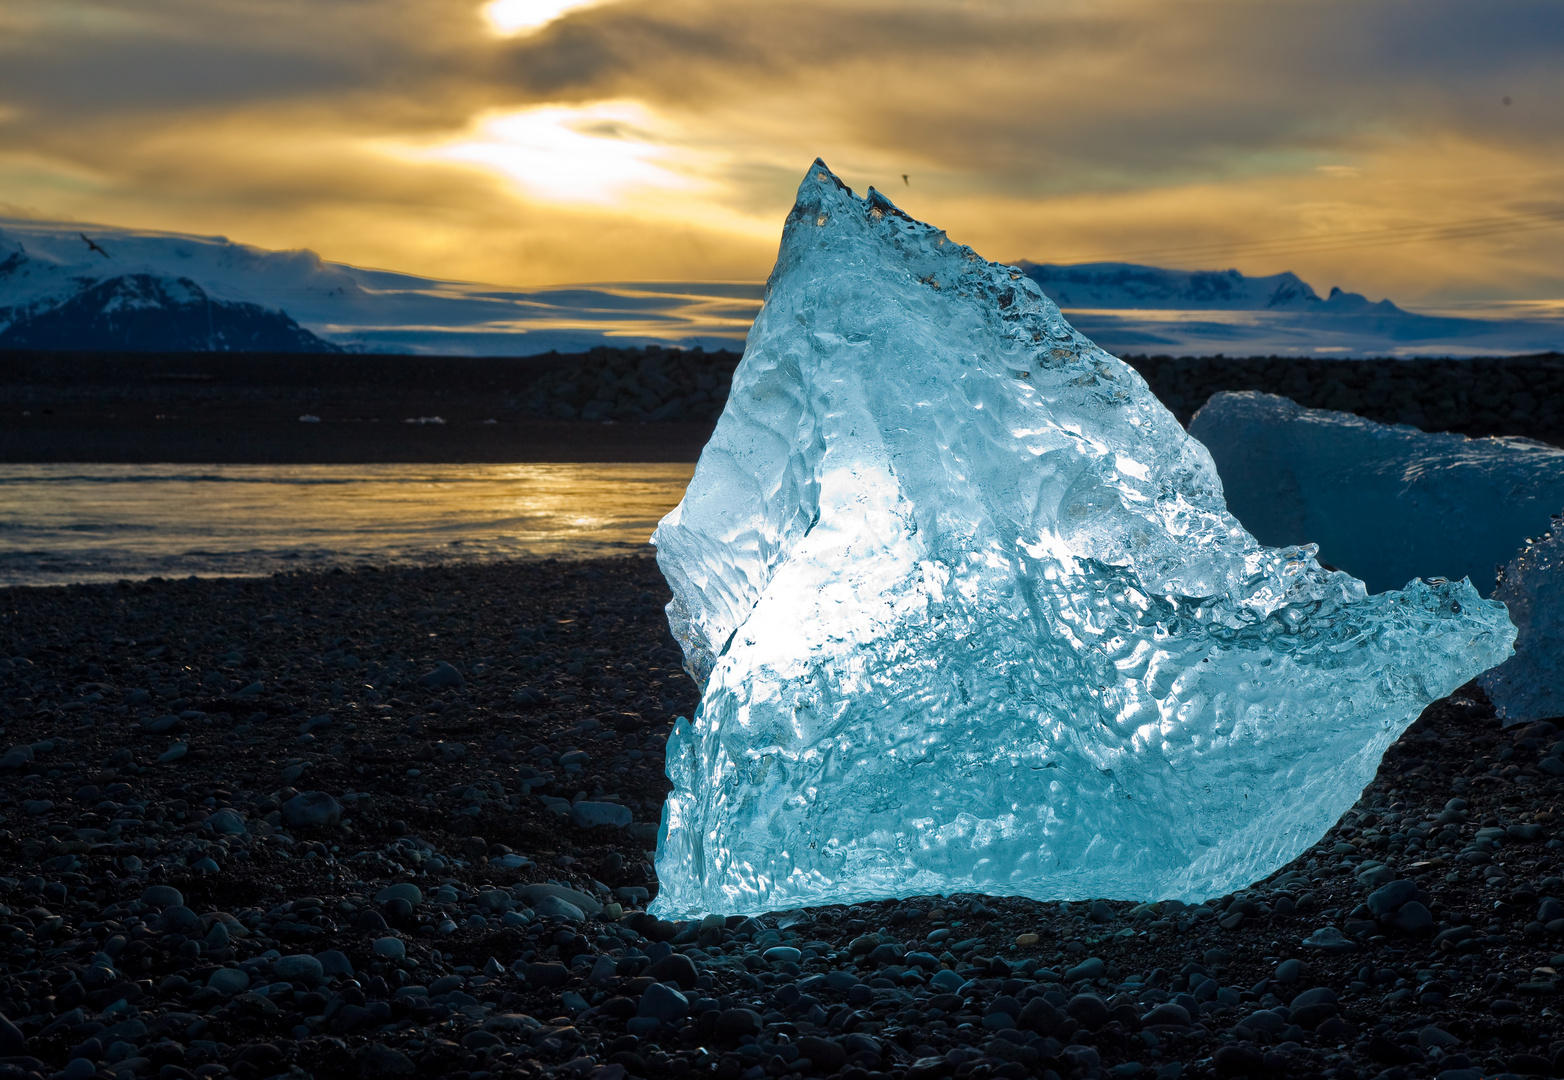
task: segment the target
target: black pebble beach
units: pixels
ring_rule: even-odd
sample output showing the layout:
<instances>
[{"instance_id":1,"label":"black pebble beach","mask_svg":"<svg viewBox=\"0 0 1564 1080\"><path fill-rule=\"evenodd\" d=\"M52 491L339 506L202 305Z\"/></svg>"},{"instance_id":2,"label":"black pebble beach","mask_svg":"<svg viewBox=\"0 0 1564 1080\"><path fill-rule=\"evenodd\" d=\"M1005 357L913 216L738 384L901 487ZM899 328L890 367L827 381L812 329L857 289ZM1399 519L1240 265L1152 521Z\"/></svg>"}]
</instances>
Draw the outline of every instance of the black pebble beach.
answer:
<instances>
[{"instance_id":1,"label":"black pebble beach","mask_svg":"<svg viewBox=\"0 0 1564 1080\"><path fill-rule=\"evenodd\" d=\"M1564 954L1564 840L1557 837L1564 736L1546 721L1504 731L1475 686L1434 704L1392 749L1359 805L1297 862L1253 888L1203 904L1049 903L962 894L673 924L646 914L669 724L696 704L661 612L666 590L651 560L627 558L0 591L0 872L0 1078L426 1077L745 1078L836 1075L848 1079L1254 1077L1409 1080L1554 1075L1564 1063L1557 999Z\"/></svg>"},{"instance_id":2,"label":"black pebble beach","mask_svg":"<svg viewBox=\"0 0 1564 1080\"><path fill-rule=\"evenodd\" d=\"M1559 972L1564 965L1564 836L1559 835L1564 733L1546 721L1504 730L1475 685L1431 706L1392 748L1362 800L1311 850L1265 882L1198 906L938 896L674 924L648 916L666 734L697 702L663 618L666 588L650 559L626 558L0 590L0 1079L201 1077L706 1078L1157 1080L1215 1077L1429 1080L1564 1075ZM12 353L0 380L0 460L345 461L691 460L705 439L737 356L626 349L543 359L313 358ZM1130 359L1182 422L1217 390L1254 389L1424 429L1564 439L1564 359L1554 355L1503 360L1355 361L1236 358ZM394 419L438 410L450 424L405 427Z\"/></svg>"}]
</instances>

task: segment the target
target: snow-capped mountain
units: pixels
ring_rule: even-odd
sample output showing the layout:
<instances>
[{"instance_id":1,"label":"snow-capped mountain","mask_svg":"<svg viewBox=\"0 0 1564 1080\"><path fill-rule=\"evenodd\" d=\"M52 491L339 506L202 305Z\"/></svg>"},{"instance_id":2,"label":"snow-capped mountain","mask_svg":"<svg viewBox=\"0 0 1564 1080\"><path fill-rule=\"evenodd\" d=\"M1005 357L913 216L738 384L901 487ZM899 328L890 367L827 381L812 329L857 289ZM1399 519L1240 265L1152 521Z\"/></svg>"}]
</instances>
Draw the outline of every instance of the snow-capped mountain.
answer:
<instances>
[{"instance_id":1,"label":"snow-capped mountain","mask_svg":"<svg viewBox=\"0 0 1564 1080\"><path fill-rule=\"evenodd\" d=\"M62 350L327 352L341 350L302 328L284 312L269 310L253 303L215 300L193 280L136 272L85 283L81 290L61 301L13 308L1 312L0 348Z\"/></svg>"},{"instance_id":2,"label":"snow-capped mountain","mask_svg":"<svg viewBox=\"0 0 1564 1080\"><path fill-rule=\"evenodd\" d=\"M1039 264L1023 261L1018 266L1063 309L1165 309L1192 310L1303 311L1334 314L1372 309L1388 314L1402 311L1388 300L1373 303L1361 295L1333 288L1328 298L1322 299L1311 286L1291 272L1251 278L1234 269L1219 271L1187 271L1123 263Z\"/></svg>"},{"instance_id":3,"label":"snow-capped mountain","mask_svg":"<svg viewBox=\"0 0 1564 1080\"><path fill-rule=\"evenodd\" d=\"M238 290L220 296L170 265L169 251L155 252L164 257L148 259L127 251L117 255L78 232L79 252L70 250L59 229L33 227L24 239L0 227L0 348L154 351L337 351L338 347L307 331L285 312L251 301Z\"/></svg>"},{"instance_id":4,"label":"snow-capped mountain","mask_svg":"<svg viewBox=\"0 0 1564 1080\"><path fill-rule=\"evenodd\" d=\"M304 351L343 348L357 351L505 355L577 350L599 345L677 344L740 348L765 294L763 283L624 283L520 289L433 279L327 262L311 251L271 251L214 237L0 218L0 347ZM1527 318L1480 318L1406 309L1335 288L1324 297L1291 272L1253 278L1236 271L1185 271L1118 263L1063 265L1023 262L1019 265L1083 332L1116 354L1449 355L1524 353L1564 349L1564 306L1531 308Z\"/></svg>"},{"instance_id":5,"label":"snow-capped mountain","mask_svg":"<svg viewBox=\"0 0 1564 1080\"><path fill-rule=\"evenodd\" d=\"M624 345L663 343L731 347L742 342L764 293L761 283L617 284L515 290L486 285L438 280L327 262L311 251L271 251L214 237L0 218L0 347L140 349L167 348L307 351L328 348L381 352L523 355L610 343ZM199 333L206 310L213 312L216 334L203 340ZM171 325L156 344L150 344L153 325L165 316ZM106 332L87 346L83 319Z\"/></svg>"},{"instance_id":6,"label":"snow-capped mountain","mask_svg":"<svg viewBox=\"0 0 1564 1080\"><path fill-rule=\"evenodd\" d=\"M1222 271L1187 271L1123 263L1039 264L1022 261L1018 266L1064 310L1073 324L1109 350L1120 354L1159 353L1176 355L1231 354L1386 356L1512 354L1564 349L1564 322L1552 319L1484 319L1405 310L1388 300L1372 301L1362 295L1333 287L1325 298L1293 273L1249 277L1234 269Z\"/></svg>"}]
</instances>

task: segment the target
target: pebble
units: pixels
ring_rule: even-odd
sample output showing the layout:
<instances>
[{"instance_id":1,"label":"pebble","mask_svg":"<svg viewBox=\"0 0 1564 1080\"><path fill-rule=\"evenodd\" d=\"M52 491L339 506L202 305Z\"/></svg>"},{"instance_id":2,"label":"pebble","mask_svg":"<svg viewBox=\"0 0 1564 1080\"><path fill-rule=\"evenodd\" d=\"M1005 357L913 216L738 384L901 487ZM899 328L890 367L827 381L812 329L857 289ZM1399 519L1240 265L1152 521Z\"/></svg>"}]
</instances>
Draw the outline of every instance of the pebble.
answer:
<instances>
[{"instance_id":1,"label":"pebble","mask_svg":"<svg viewBox=\"0 0 1564 1080\"><path fill-rule=\"evenodd\" d=\"M309 954L295 954L281 957L273 962L273 972L278 978L288 982L301 982L313 986L320 982L324 972L322 962Z\"/></svg>"},{"instance_id":2,"label":"pebble","mask_svg":"<svg viewBox=\"0 0 1564 1080\"><path fill-rule=\"evenodd\" d=\"M181 892L172 886L162 885L152 885L143 890L140 896L141 902L157 909L163 909L184 904L184 898Z\"/></svg>"},{"instance_id":3,"label":"pebble","mask_svg":"<svg viewBox=\"0 0 1564 1080\"><path fill-rule=\"evenodd\" d=\"M656 1020L667 1023L681 1019L689 1013L689 1001L681 991L661 983L654 983L642 992L637 1011L637 1016Z\"/></svg>"},{"instance_id":4,"label":"pebble","mask_svg":"<svg viewBox=\"0 0 1564 1080\"><path fill-rule=\"evenodd\" d=\"M1319 929L1302 940L1302 946L1330 953L1340 953L1354 951L1358 946L1344 935L1341 930L1333 926L1327 926Z\"/></svg>"},{"instance_id":5,"label":"pebble","mask_svg":"<svg viewBox=\"0 0 1564 1080\"><path fill-rule=\"evenodd\" d=\"M398 937L387 936L376 939L373 943L372 949L375 955L395 960L403 959L406 955L406 947Z\"/></svg>"},{"instance_id":6,"label":"pebble","mask_svg":"<svg viewBox=\"0 0 1564 1080\"><path fill-rule=\"evenodd\" d=\"M206 820L207 827L217 834L235 836L244 834L248 831L243 820L236 812L229 810L221 810L209 816Z\"/></svg>"},{"instance_id":7,"label":"pebble","mask_svg":"<svg viewBox=\"0 0 1564 1080\"><path fill-rule=\"evenodd\" d=\"M251 983L250 976L243 970L236 968L221 968L211 974L208 979L208 985L226 996L242 992L248 989Z\"/></svg>"},{"instance_id":8,"label":"pebble","mask_svg":"<svg viewBox=\"0 0 1564 1080\"><path fill-rule=\"evenodd\" d=\"M579 907L558 896L543 896L534 905L536 914L542 918L557 917L573 923L583 923L586 919L586 915Z\"/></svg>"},{"instance_id":9,"label":"pebble","mask_svg":"<svg viewBox=\"0 0 1564 1080\"><path fill-rule=\"evenodd\" d=\"M338 824L342 815L342 807L334 797L324 791L308 791L295 796L282 804L282 814L288 825L297 828L318 828Z\"/></svg>"},{"instance_id":10,"label":"pebble","mask_svg":"<svg viewBox=\"0 0 1564 1080\"><path fill-rule=\"evenodd\" d=\"M565 901L589 915L594 917L601 914L603 905L593 897L576 889L547 883L524 885L518 891L523 899L535 905L545 897L556 897Z\"/></svg>"},{"instance_id":11,"label":"pebble","mask_svg":"<svg viewBox=\"0 0 1564 1080\"><path fill-rule=\"evenodd\" d=\"M168 1063L198 1076L573 1075L735 1080L818 1075L927 1077L1181 1078L1262 1075L1368 1080L1393 1069L1545 1075L1564 1034L1553 1015L1564 958L1564 844L1551 848L1555 732L1504 731L1469 690L1435 706L1389 753L1379 776L1337 828L1270 881L1198 904L1047 903L963 894L674 923L646 914L657 884L649 861L663 780L660 732L695 700L659 622L660 588L649 565L609 561L555 574L559 589L517 567L285 576L261 581L51 590L47 605L11 589L11 641L39 639L75 605L104 604L86 624L137 642L160 623L212 626L264 662L266 694L237 712L215 708L203 673L224 671L228 649L187 634L165 661L143 661L147 643L128 649L150 700L115 714L128 695L86 671L117 648L94 638L91 654L64 640L74 674L40 651L35 669L0 669L0 710L17 700L24 671L32 704L4 718L21 767L0 772L9 863L0 876L0 1004L11 1003L14 1037L0 1023L0 1057L38 1056L40 1076L59 1075L74 1048L98 1040L91 1064L156 1078ZM166 715L201 731L201 749L172 768L155 767L140 717ZM281 778L295 766L341 808L330 834L295 825L284 808L301 795ZM433 666L431 631L463 673L463 685L430 689L417 680ZM184 588L188 615L115 624L120 606L163 605ZM591 803L630 811L623 828L570 827L572 809ZM85 706L56 728L40 669ZM343 620L305 617L305 608L349 612L387 642L382 649ZM635 617L615 613L613 597L644 592ZM514 676L547 697L517 709ZM342 590L362 590L362 604L332 604ZM196 675L188 692L171 683L186 665ZM475 620L466 637L446 630L449 620ZM325 671L289 666L295 650ZM275 632L256 612L279 612Z\"/></svg>"},{"instance_id":12,"label":"pebble","mask_svg":"<svg viewBox=\"0 0 1564 1080\"><path fill-rule=\"evenodd\" d=\"M614 803L582 801L572 805L570 809L571 823L579 828L590 828L602 826L617 828L623 828L632 822L632 814L628 807Z\"/></svg>"},{"instance_id":13,"label":"pebble","mask_svg":"<svg viewBox=\"0 0 1564 1080\"><path fill-rule=\"evenodd\" d=\"M1106 968L1105 962L1101 959L1096 957L1090 957L1067 970L1064 975L1064 981L1069 983L1100 978L1105 974Z\"/></svg>"},{"instance_id":14,"label":"pebble","mask_svg":"<svg viewBox=\"0 0 1564 1080\"><path fill-rule=\"evenodd\" d=\"M424 899L423 893L417 885L409 882L399 882L386 886L375 893L374 899L377 904L384 905L396 900L401 900L415 908L422 904Z\"/></svg>"},{"instance_id":15,"label":"pebble","mask_svg":"<svg viewBox=\"0 0 1564 1080\"><path fill-rule=\"evenodd\" d=\"M465 685L465 679L459 670L448 662L442 661L431 670L420 677L418 681L420 685L430 688L437 688L460 687Z\"/></svg>"}]
</instances>

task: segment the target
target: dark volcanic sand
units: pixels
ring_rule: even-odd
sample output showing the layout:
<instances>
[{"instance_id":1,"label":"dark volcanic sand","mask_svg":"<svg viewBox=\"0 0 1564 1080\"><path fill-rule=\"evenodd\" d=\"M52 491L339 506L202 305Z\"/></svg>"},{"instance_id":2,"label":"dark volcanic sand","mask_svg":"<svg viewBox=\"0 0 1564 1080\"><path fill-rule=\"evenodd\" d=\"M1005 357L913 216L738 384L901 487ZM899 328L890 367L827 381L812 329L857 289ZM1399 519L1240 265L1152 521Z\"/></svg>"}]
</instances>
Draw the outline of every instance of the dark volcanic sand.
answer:
<instances>
[{"instance_id":1,"label":"dark volcanic sand","mask_svg":"<svg viewBox=\"0 0 1564 1080\"><path fill-rule=\"evenodd\" d=\"M643 1077L1056 1078L1249 1076L1467 1080L1504 1073L1552 1075L1564 1038L1555 1008L1564 922L1557 807L1564 746L1550 723L1504 732L1474 687L1432 706L1392 749L1364 800L1319 845L1265 885L1197 907L937 896L678 926L637 913L656 886L645 856L664 790L661 748L672 717L695 704L659 611L667 594L651 561L629 559L1 591L0 671L6 754L0 761L0 1012L0 1075L175 1077ZM577 827L563 799L628 807L630 827ZM579 891L573 908L525 887L550 880ZM456 665L462 685L422 685L440 660ZM307 805L341 810L336 824L296 824ZM418 904L380 892L397 882L418 884Z\"/></svg>"}]
</instances>

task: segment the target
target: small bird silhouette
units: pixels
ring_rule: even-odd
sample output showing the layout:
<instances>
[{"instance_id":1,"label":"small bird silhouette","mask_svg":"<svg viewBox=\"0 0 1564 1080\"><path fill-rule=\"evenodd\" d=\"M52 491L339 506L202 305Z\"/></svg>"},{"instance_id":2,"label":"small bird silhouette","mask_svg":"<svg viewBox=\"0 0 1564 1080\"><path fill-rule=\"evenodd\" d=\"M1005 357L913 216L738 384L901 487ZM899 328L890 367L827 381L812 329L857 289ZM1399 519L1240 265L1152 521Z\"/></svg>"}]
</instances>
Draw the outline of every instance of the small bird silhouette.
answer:
<instances>
[{"instance_id":1,"label":"small bird silhouette","mask_svg":"<svg viewBox=\"0 0 1564 1080\"><path fill-rule=\"evenodd\" d=\"M106 259L110 257L104 249L92 240L86 237L84 233L79 233L80 238L87 244L90 250L98 253Z\"/></svg>"},{"instance_id":2,"label":"small bird silhouette","mask_svg":"<svg viewBox=\"0 0 1564 1080\"><path fill-rule=\"evenodd\" d=\"M910 183L909 179L908 174L901 174L905 185L910 187Z\"/></svg>"}]
</instances>

